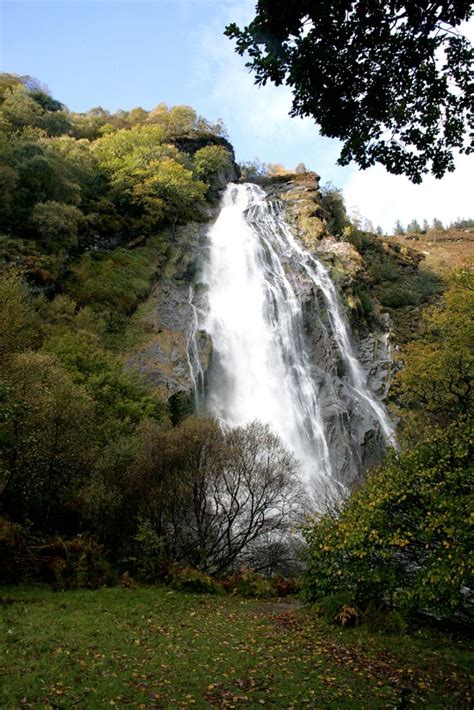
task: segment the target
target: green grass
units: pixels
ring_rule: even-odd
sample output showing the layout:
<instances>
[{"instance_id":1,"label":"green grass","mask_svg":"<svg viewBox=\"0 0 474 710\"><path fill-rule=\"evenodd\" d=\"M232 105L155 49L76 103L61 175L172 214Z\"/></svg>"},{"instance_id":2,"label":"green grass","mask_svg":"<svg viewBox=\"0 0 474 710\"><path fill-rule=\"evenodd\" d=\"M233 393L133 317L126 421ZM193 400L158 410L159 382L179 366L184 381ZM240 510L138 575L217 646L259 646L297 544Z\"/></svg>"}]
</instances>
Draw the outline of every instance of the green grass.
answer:
<instances>
[{"instance_id":1,"label":"green grass","mask_svg":"<svg viewBox=\"0 0 474 710\"><path fill-rule=\"evenodd\" d=\"M35 707L68 708L126 707L161 708L257 708L265 705L277 708L363 708L394 707L406 689L415 706L468 708L468 662L471 657L459 641L443 637L388 637L363 631L329 627L305 609L288 611L274 603L244 600L234 597L196 596L153 587L134 589L111 588L97 591L54 592L43 588L7 588L0 591L3 599L0 652L0 708Z\"/></svg>"}]
</instances>

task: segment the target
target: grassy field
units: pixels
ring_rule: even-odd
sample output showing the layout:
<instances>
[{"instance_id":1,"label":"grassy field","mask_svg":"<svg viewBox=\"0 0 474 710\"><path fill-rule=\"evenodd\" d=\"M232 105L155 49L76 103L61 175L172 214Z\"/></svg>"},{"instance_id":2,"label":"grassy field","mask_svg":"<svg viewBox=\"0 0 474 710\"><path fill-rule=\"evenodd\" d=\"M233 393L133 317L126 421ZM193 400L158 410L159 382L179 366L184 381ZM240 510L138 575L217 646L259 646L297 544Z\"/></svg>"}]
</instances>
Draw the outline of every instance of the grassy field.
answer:
<instances>
[{"instance_id":1,"label":"grassy field","mask_svg":"<svg viewBox=\"0 0 474 710\"><path fill-rule=\"evenodd\" d=\"M386 636L361 629L345 629L328 626L308 610L277 602L246 600L228 596L195 596L149 586L136 589L113 588L96 591L55 592L44 588L5 588L0 590L1 616L0 708L87 708L112 707L157 708L257 708L263 706L278 708L371 708L423 706L437 708L468 708L471 703L468 681L471 656L465 642L430 632L419 632L410 636Z\"/></svg>"}]
</instances>

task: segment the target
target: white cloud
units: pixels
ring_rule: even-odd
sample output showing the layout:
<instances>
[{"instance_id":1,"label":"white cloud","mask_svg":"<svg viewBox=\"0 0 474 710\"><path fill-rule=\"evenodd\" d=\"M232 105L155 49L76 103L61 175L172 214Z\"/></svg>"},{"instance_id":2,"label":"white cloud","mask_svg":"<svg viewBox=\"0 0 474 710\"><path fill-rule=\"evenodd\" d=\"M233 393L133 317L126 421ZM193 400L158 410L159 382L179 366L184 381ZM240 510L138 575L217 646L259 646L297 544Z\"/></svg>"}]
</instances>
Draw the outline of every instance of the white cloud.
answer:
<instances>
[{"instance_id":1,"label":"white cloud","mask_svg":"<svg viewBox=\"0 0 474 710\"><path fill-rule=\"evenodd\" d=\"M376 166L365 171L353 174L343 188L347 206L358 208L361 214L371 220L375 225L380 224L384 230L390 232L398 218L405 225L415 217L418 221L425 219L431 221L436 217L447 223L459 217L469 217L474 215L473 184L474 156L458 156L456 163L457 169L440 180L427 176L421 185L414 185L407 178L388 174L382 166Z\"/></svg>"},{"instance_id":2,"label":"white cloud","mask_svg":"<svg viewBox=\"0 0 474 710\"><path fill-rule=\"evenodd\" d=\"M207 87L207 101L213 105L226 124L237 151L239 160L251 160L257 156L265 162L280 162L292 168L299 162L304 162L311 168L320 172L324 180L334 179L341 170L334 167L339 153L337 142L321 137L314 122L310 119L290 118L289 113L292 101L292 90L285 86L276 87L272 83L260 88L254 84L254 77L245 66L245 60L235 53L233 42L223 35L223 29L231 20L241 26L249 22L254 14L254 0L246 0L233 4L225 4L209 25L199 27L195 34L195 41L199 48L196 54L200 58L194 69L198 81Z\"/></svg>"}]
</instances>

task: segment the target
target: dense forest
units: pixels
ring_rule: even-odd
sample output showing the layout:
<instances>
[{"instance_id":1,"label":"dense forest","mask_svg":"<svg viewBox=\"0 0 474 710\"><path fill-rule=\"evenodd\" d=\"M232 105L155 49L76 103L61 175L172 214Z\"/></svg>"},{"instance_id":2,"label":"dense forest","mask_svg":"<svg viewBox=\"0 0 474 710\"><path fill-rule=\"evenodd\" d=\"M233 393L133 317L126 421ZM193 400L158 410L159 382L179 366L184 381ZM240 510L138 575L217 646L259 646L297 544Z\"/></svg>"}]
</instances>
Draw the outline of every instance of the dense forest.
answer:
<instances>
[{"instance_id":1,"label":"dense forest","mask_svg":"<svg viewBox=\"0 0 474 710\"><path fill-rule=\"evenodd\" d=\"M112 114L99 107L81 115L71 112L34 79L3 74L0 81L0 244L1 248L0 393L0 576L3 583L42 579L60 588L112 584L125 574L147 582L171 580L212 589L218 580L245 565L267 576L251 578L256 586L303 569L302 588L307 601L329 600L332 608L361 619L369 608L469 617L472 606L470 503L472 499L472 313L474 284L467 266L440 277L440 286L423 291L419 275L411 302L404 291L397 303L386 295L397 290L397 274L378 238L349 223L340 192L330 186L322 195L327 221L337 239L350 241L366 261L371 276L359 298L367 319L377 297L397 319L397 309L417 326L406 337L389 400L399 422L400 451L390 451L386 462L342 500L331 500L305 523L307 504L298 481L296 462L264 424L257 423L224 432L214 420L194 415L188 406L172 408L138 373L124 367L123 353L133 315L160 274L179 224L209 220L224 185L240 174L222 122L211 123L187 106L158 105L152 112L137 108ZM264 170L249 164L241 166L244 179ZM277 180L286 178L279 166L272 166ZM289 530L300 530L289 545Z\"/></svg>"}]
</instances>

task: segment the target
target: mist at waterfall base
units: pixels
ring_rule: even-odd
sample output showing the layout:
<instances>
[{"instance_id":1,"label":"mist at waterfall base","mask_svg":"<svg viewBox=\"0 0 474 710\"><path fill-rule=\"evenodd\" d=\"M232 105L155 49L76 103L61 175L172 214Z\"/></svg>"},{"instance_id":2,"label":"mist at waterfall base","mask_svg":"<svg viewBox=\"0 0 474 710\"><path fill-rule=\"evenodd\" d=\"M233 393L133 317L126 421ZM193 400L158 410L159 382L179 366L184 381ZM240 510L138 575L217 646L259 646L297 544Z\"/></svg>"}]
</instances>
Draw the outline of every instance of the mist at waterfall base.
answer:
<instances>
[{"instance_id":1,"label":"mist at waterfall base","mask_svg":"<svg viewBox=\"0 0 474 710\"><path fill-rule=\"evenodd\" d=\"M269 199L261 188L254 184L230 185L226 188L218 218L209 231L201 266L199 298L192 291L190 299L195 310L195 321L188 345L189 364L202 409L228 426L244 425L256 420L267 423L299 461L302 479L315 490L348 483L357 476L364 464L364 448L368 439L381 450L394 443L393 429L385 409L370 390L365 373L357 357L336 291L326 268L314 257L298 245L285 218L281 203ZM212 361L207 373L203 374L195 335L200 328L212 338ZM318 340L320 357L316 359L308 345L309 336Z\"/></svg>"}]
</instances>

